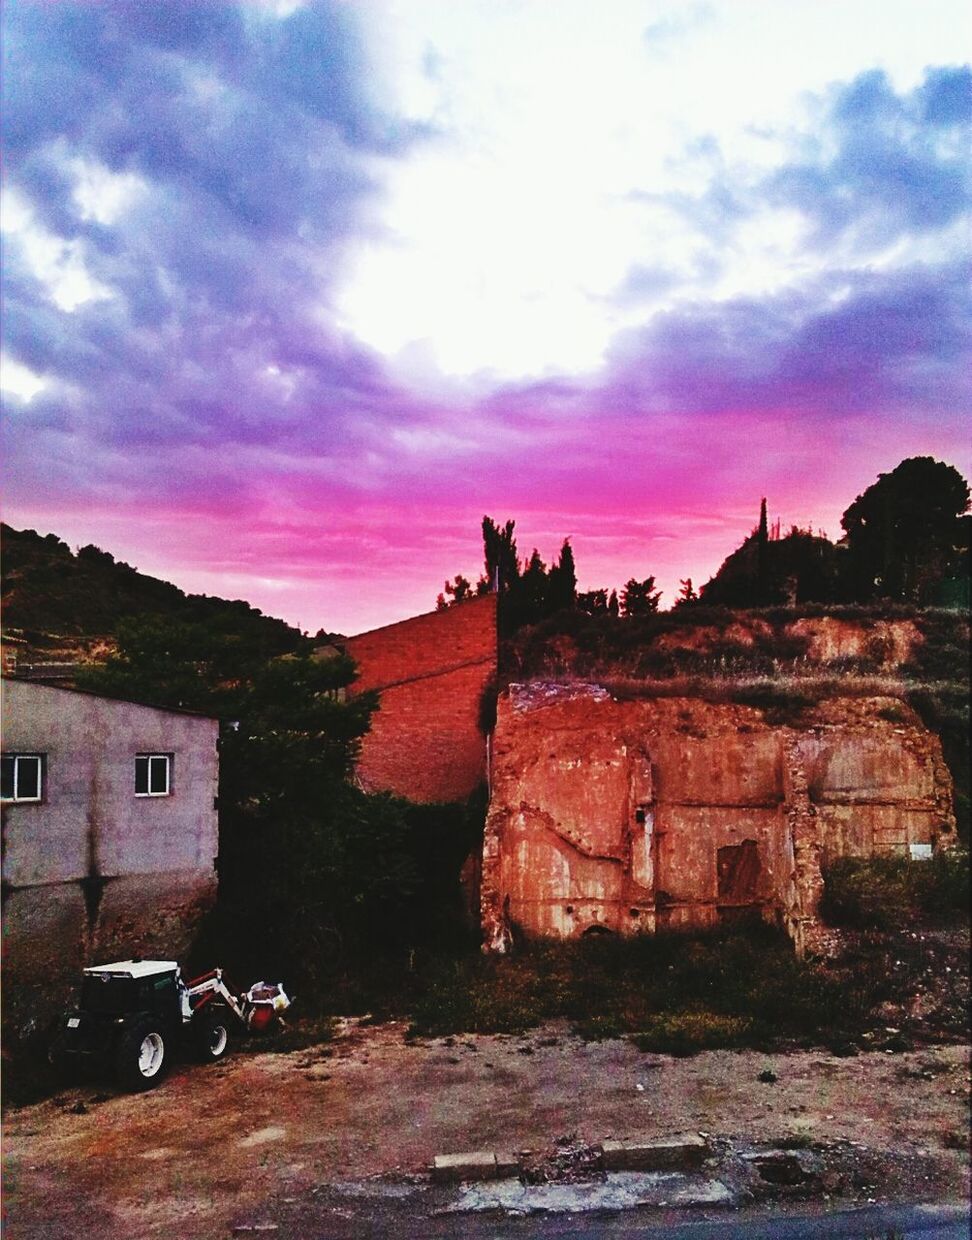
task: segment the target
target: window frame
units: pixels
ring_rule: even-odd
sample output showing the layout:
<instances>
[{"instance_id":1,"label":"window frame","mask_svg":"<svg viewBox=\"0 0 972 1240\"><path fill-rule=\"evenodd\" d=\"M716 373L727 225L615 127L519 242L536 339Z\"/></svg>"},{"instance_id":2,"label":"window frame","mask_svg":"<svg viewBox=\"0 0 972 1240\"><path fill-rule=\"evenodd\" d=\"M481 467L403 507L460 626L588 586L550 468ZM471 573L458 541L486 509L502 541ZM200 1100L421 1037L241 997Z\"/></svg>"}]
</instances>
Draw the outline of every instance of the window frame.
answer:
<instances>
[{"instance_id":1,"label":"window frame","mask_svg":"<svg viewBox=\"0 0 972 1240\"><path fill-rule=\"evenodd\" d=\"M173 786L172 775L175 756L171 753L150 752L146 751L135 753L135 790L134 795L138 798L150 798L157 799L171 796L173 792ZM165 790L157 791L152 791L152 763L163 760L165 764ZM139 791L139 764L142 760L146 762L145 775L146 791Z\"/></svg>"},{"instance_id":2,"label":"window frame","mask_svg":"<svg viewBox=\"0 0 972 1240\"><path fill-rule=\"evenodd\" d=\"M45 800L46 786L46 754L38 752L10 752L2 754L3 760L13 760L13 796L3 796L1 801L5 804L40 804ZM37 796L18 796L19 774L19 764L24 760L37 763Z\"/></svg>"}]
</instances>

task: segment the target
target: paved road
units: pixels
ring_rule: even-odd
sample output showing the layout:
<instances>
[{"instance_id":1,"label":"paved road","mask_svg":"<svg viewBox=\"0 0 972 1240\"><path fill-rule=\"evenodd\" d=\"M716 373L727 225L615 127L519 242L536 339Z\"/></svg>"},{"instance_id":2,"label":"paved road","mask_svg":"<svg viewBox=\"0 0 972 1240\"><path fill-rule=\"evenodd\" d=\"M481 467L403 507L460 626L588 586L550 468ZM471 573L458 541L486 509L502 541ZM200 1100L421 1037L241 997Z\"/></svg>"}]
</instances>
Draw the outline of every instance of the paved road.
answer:
<instances>
[{"instance_id":1,"label":"paved road","mask_svg":"<svg viewBox=\"0 0 972 1240\"><path fill-rule=\"evenodd\" d=\"M488 1214L439 1212L448 1199L430 1199L426 1193L405 1193L399 1198L363 1198L329 1190L325 1195L308 1197L248 1218L245 1225L275 1222L278 1229L268 1235L304 1240L635 1240L797 1240L968 1240L971 1230L967 1206L888 1205L812 1214L734 1214L720 1217L638 1209L595 1214L554 1214L513 1217ZM233 1234L257 1237L267 1233L240 1229Z\"/></svg>"}]
</instances>

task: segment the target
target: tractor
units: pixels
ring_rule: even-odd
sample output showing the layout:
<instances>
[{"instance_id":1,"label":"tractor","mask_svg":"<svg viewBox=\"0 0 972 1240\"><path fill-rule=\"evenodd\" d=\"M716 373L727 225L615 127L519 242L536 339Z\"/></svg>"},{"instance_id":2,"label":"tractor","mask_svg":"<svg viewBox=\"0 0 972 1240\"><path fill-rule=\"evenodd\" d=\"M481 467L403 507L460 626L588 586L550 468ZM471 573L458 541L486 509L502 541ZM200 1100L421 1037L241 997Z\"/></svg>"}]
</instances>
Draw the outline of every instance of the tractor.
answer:
<instances>
[{"instance_id":1,"label":"tractor","mask_svg":"<svg viewBox=\"0 0 972 1240\"><path fill-rule=\"evenodd\" d=\"M187 983L175 961L133 959L84 968L79 1004L60 1024L51 1048L51 1062L63 1075L85 1064L112 1069L120 1086L131 1091L144 1090L158 1085L178 1048L189 1049L201 1062L215 1062L226 1056L233 1032L264 1031L279 1023L290 1001L279 983L257 983L244 993L235 993L218 967Z\"/></svg>"}]
</instances>

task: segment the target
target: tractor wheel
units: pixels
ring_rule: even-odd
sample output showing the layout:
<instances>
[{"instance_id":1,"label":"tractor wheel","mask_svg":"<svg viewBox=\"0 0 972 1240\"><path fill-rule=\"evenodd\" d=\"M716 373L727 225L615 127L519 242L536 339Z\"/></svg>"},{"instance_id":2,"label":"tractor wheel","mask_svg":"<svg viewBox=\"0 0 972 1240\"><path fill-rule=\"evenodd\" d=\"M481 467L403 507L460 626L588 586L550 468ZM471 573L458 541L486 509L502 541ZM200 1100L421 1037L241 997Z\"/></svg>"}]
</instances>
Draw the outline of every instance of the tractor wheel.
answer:
<instances>
[{"instance_id":1,"label":"tractor wheel","mask_svg":"<svg viewBox=\"0 0 972 1240\"><path fill-rule=\"evenodd\" d=\"M122 1087L131 1091L139 1091L151 1088L160 1082L168 1065L168 1055L167 1036L155 1021L144 1021L122 1034L115 1059L116 1075Z\"/></svg>"},{"instance_id":2,"label":"tractor wheel","mask_svg":"<svg viewBox=\"0 0 972 1240\"><path fill-rule=\"evenodd\" d=\"M216 1062L221 1059L228 1053L230 1041L230 1012L224 1007L216 1007L199 1014L192 1022L191 1035L197 1058L204 1063Z\"/></svg>"}]
</instances>

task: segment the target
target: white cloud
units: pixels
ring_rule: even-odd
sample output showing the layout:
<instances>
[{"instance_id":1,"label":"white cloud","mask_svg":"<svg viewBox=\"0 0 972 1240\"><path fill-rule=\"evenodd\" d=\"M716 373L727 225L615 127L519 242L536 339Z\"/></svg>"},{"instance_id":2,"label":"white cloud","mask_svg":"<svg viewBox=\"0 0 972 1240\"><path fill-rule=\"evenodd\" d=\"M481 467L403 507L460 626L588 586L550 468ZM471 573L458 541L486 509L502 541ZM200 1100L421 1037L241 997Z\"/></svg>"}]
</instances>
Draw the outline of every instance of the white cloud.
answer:
<instances>
[{"instance_id":1,"label":"white cloud","mask_svg":"<svg viewBox=\"0 0 972 1240\"><path fill-rule=\"evenodd\" d=\"M13 187L5 191L2 230L8 238L6 243L19 253L31 273L44 287L50 300L60 309L69 312L90 301L112 297L112 291L93 278L88 271L84 259L83 244L79 239L67 240L51 233L37 222L29 206Z\"/></svg>"},{"instance_id":2,"label":"white cloud","mask_svg":"<svg viewBox=\"0 0 972 1240\"><path fill-rule=\"evenodd\" d=\"M0 389L29 402L39 392L47 386L46 380L18 361L5 354L0 356Z\"/></svg>"},{"instance_id":3,"label":"white cloud","mask_svg":"<svg viewBox=\"0 0 972 1240\"><path fill-rule=\"evenodd\" d=\"M147 186L142 179L130 173L117 174L100 164L76 158L68 163L76 178L73 196L80 210L82 219L91 220L106 226L112 225L145 193Z\"/></svg>"},{"instance_id":4,"label":"white cloud","mask_svg":"<svg viewBox=\"0 0 972 1240\"><path fill-rule=\"evenodd\" d=\"M614 332L627 321L606 296L635 264L692 272L710 242L703 228L659 205L666 193L698 193L724 167L750 183L779 163L782 133L803 122L806 96L878 64L884 67L898 90L914 87L928 64L954 61L955 33L965 19L957 0L930 0L918 10L911 0L789 0L785 6L746 0L687 5L655 0L617 0L599 8L584 0L471 0L384 0L362 18L385 107L431 124L438 135L385 169L384 233L355 251L337 304L344 326L382 353L414 360L417 341L429 363L456 377L489 370L499 379L596 369ZM724 293L764 291L817 265L801 255L800 221L777 212L720 245L730 263ZM667 29L667 56L651 55L645 31Z\"/></svg>"}]
</instances>

